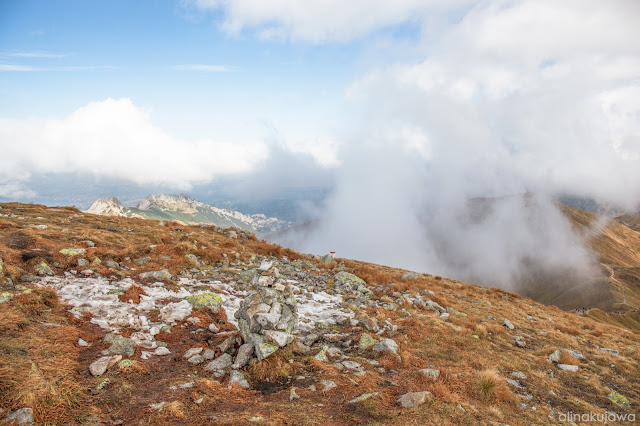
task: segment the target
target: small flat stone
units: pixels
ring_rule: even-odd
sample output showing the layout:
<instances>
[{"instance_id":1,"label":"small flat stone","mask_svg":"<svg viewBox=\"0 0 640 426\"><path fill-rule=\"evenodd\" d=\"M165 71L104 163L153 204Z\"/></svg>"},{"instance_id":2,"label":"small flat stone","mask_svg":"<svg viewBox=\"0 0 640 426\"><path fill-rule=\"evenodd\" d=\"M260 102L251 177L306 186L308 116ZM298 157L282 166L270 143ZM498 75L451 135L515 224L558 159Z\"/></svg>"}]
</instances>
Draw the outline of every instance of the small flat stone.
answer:
<instances>
[{"instance_id":1,"label":"small flat stone","mask_svg":"<svg viewBox=\"0 0 640 426\"><path fill-rule=\"evenodd\" d=\"M103 374L108 368L122 359L122 355L117 355L113 356L108 356L102 357L92 363L89 367L90 373L94 376L99 376Z\"/></svg>"},{"instance_id":2,"label":"small flat stone","mask_svg":"<svg viewBox=\"0 0 640 426\"><path fill-rule=\"evenodd\" d=\"M426 390L421 392L413 392L407 393L401 396L397 401L402 407L407 409L411 409L423 404L428 401L432 399L432 394Z\"/></svg>"},{"instance_id":3,"label":"small flat stone","mask_svg":"<svg viewBox=\"0 0 640 426\"><path fill-rule=\"evenodd\" d=\"M565 364L557 364L557 367L562 370L564 371L573 372L577 372L579 368L578 366Z\"/></svg>"},{"instance_id":4,"label":"small flat stone","mask_svg":"<svg viewBox=\"0 0 640 426\"><path fill-rule=\"evenodd\" d=\"M379 392L374 392L372 393L365 393L359 396L352 399L353 400L348 401L349 404L353 404L361 402L371 398L372 397L379 395Z\"/></svg>"}]
</instances>

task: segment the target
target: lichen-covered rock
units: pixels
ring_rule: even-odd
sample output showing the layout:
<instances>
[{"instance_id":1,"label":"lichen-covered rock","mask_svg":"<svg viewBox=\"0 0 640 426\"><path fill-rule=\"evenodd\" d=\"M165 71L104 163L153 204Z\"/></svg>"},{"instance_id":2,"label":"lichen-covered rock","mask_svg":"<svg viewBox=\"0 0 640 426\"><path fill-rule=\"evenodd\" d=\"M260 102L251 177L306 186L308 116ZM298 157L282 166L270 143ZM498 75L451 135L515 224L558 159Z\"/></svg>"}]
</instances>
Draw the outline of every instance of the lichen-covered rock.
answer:
<instances>
[{"instance_id":1,"label":"lichen-covered rock","mask_svg":"<svg viewBox=\"0 0 640 426\"><path fill-rule=\"evenodd\" d=\"M360 348L365 349L366 349L370 348L376 344L376 340L373 337L366 333L363 333L360 339L358 344Z\"/></svg>"},{"instance_id":2,"label":"lichen-covered rock","mask_svg":"<svg viewBox=\"0 0 640 426\"><path fill-rule=\"evenodd\" d=\"M362 285L366 285L365 281L353 274L347 272L341 271L334 276L336 283L341 285L350 287L357 288Z\"/></svg>"},{"instance_id":3,"label":"lichen-covered rock","mask_svg":"<svg viewBox=\"0 0 640 426\"><path fill-rule=\"evenodd\" d=\"M52 270L46 262L43 261L39 263L34 267L35 272L40 275L54 275L54 273Z\"/></svg>"},{"instance_id":4,"label":"lichen-covered rock","mask_svg":"<svg viewBox=\"0 0 640 426\"><path fill-rule=\"evenodd\" d=\"M70 256L82 255L86 253L86 249L84 248L64 248L66 249L62 249L58 252L65 255Z\"/></svg>"},{"instance_id":5,"label":"lichen-covered rock","mask_svg":"<svg viewBox=\"0 0 640 426\"><path fill-rule=\"evenodd\" d=\"M186 300L190 303L193 308L210 308L213 313L217 313L222 305L223 304L223 300L220 295L214 292L207 292L200 294L186 297Z\"/></svg>"},{"instance_id":6,"label":"lichen-covered rock","mask_svg":"<svg viewBox=\"0 0 640 426\"><path fill-rule=\"evenodd\" d=\"M608 395L608 399L612 401L615 404L619 406L624 408L628 408L631 406L627 398L624 396L612 390Z\"/></svg>"},{"instance_id":7,"label":"lichen-covered rock","mask_svg":"<svg viewBox=\"0 0 640 426\"><path fill-rule=\"evenodd\" d=\"M241 368L248 364L254 352L254 345L246 343L239 347L235 360L231 368L237 369Z\"/></svg>"},{"instance_id":8,"label":"lichen-covered rock","mask_svg":"<svg viewBox=\"0 0 640 426\"><path fill-rule=\"evenodd\" d=\"M104 341L112 344L109 348L101 352L103 355L116 354L125 354L130 356L134 356L135 350L136 342L133 340L117 334L109 333L105 336Z\"/></svg>"}]
</instances>

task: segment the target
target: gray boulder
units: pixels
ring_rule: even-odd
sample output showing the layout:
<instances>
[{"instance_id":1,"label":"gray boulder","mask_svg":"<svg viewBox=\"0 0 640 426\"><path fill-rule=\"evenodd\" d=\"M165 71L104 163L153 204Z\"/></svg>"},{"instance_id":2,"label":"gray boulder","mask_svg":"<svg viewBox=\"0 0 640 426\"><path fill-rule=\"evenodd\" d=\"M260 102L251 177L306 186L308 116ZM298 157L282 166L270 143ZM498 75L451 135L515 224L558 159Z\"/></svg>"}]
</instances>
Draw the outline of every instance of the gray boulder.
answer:
<instances>
[{"instance_id":1,"label":"gray boulder","mask_svg":"<svg viewBox=\"0 0 640 426\"><path fill-rule=\"evenodd\" d=\"M407 409L411 409L423 404L428 401L432 399L432 394L426 390L422 392L413 392L407 393L401 396L397 401L402 407Z\"/></svg>"},{"instance_id":2,"label":"gray boulder","mask_svg":"<svg viewBox=\"0 0 640 426\"><path fill-rule=\"evenodd\" d=\"M4 421L15 422L19 425L32 424L34 421L33 410L28 407L24 407L13 412L4 417Z\"/></svg>"}]
</instances>

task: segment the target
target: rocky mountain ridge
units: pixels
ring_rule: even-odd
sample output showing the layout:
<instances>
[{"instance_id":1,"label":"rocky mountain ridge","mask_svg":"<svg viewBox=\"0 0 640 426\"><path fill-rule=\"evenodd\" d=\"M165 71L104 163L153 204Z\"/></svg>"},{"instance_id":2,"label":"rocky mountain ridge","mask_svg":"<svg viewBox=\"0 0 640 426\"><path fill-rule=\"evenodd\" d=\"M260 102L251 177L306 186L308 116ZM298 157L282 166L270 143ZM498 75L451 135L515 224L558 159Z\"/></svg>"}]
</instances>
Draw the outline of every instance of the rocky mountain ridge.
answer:
<instances>
[{"instance_id":1,"label":"rocky mountain ridge","mask_svg":"<svg viewBox=\"0 0 640 426\"><path fill-rule=\"evenodd\" d=\"M214 207L201 202L183 194L151 194L134 207L125 207L116 197L109 197L105 199L99 199L86 211L89 213L110 216L117 216L164 220L178 220L185 223L203 223L214 224L224 227L235 226L260 235L276 232L289 227L292 223L260 214L247 215L240 212Z\"/></svg>"}]
</instances>

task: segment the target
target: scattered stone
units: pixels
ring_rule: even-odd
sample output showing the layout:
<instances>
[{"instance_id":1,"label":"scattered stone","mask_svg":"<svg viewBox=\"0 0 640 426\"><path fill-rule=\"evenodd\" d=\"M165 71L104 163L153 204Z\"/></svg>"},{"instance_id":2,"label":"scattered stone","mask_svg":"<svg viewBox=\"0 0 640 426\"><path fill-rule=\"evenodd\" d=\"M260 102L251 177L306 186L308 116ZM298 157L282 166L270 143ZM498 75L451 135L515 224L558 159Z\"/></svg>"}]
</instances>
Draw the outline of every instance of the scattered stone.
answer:
<instances>
[{"instance_id":1,"label":"scattered stone","mask_svg":"<svg viewBox=\"0 0 640 426\"><path fill-rule=\"evenodd\" d=\"M397 401L402 407L408 409L412 409L432 399L432 394L426 390L422 392L413 392L407 393L401 396Z\"/></svg>"},{"instance_id":2,"label":"scattered stone","mask_svg":"<svg viewBox=\"0 0 640 426\"><path fill-rule=\"evenodd\" d=\"M214 313L218 312L223 303L221 296L214 292L207 292L200 294L186 297L186 300L190 303L192 307L197 309L202 308L209 308Z\"/></svg>"},{"instance_id":3,"label":"scattered stone","mask_svg":"<svg viewBox=\"0 0 640 426\"><path fill-rule=\"evenodd\" d=\"M190 364L194 365L198 365L204 362L205 360L205 358L201 355L194 355L187 360Z\"/></svg>"},{"instance_id":4,"label":"scattered stone","mask_svg":"<svg viewBox=\"0 0 640 426\"><path fill-rule=\"evenodd\" d=\"M24 407L13 412L5 416L4 420L11 421L15 422L20 425L30 424L34 422L33 410L28 407Z\"/></svg>"},{"instance_id":5,"label":"scattered stone","mask_svg":"<svg viewBox=\"0 0 640 426\"><path fill-rule=\"evenodd\" d=\"M608 395L608 399L612 401L615 404L621 407L626 408L630 408L631 405L626 397L612 390Z\"/></svg>"},{"instance_id":6,"label":"scattered stone","mask_svg":"<svg viewBox=\"0 0 640 426\"><path fill-rule=\"evenodd\" d=\"M66 249L61 249L59 252L62 254L69 256L83 255L87 252L85 248L64 248Z\"/></svg>"},{"instance_id":7,"label":"scattered stone","mask_svg":"<svg viewBox=\"0 0 640 426\"><path fill-rule=\"evenodd\" d=\"M231 367L232 363L232 356L225 353L220 356L216 359L210 362L205 368L205 370L210 371L221 371L223 372L226 368Z\"/></svg>"},{"instance_id":8,"label":"scattered stone","mask_svg":"<svg viewBox=\"0 0 640 426\"><path fill-rule=\"evenodd\" d=\"M122 359L122 355L115 355L113 356L108 356L102 357L92 363L89 368L90 373L94 376L101 376L108 368Z\"/></svg>"},{"instance_id":9,"label":"scattered stone","mask_svg":"<svg viewBox=\"0 0 640 426\"><path fill-rule=\"evenodd\" d=\"M132 360L128 359L123 359L118 363L118 367L122 369L126 369L130 368L134 364Z\"/></svg>"},{"instance_id":10,"label":"scattered stone","mask_svg":"<svg viewBox=\"0 0 640 426\"><path fill-rule=\"evenodd\" d=\"M162 409L166 403L165 401L161 401L163 402L149 404L149 407L153 409L158 410Z\"/></svg>"},{"instance_id":11,"label":"scattered stone","mask_svg":"<svg viewBox=\"0 0 640 426\"><path fill-rule=\"evenodd\" d=\"M163 356L171 354L170 350L168 348L164 347L159 347L155 349L154 354L157 356Z\"/></svg>"},{"instance_id":12,"label":"scattered stone","mask_svg":"<svg viewBox=\"0 0 640 426\"><path fill-rule=\"evenodd\" d=\"M217 333L219 332L219 328L213 323L210 323L208 327L209 331L214 332L212 333Z\"/></svg>"},{"instance_id":13,"label":"scattered stone","mask_svg":"<svg viewBox=\"0 0 640 426\"><path fill-rule=\"evenodd\" d=\"M363 333L360 339L358 344L360 348L365 349L366 349L370 348L376 344L376 341L373 337L366 333Z\"/></svg>"},{"instance_id":14,"label":"scattered stone","mask_svg":"<svg viewBox=\"0 0 640 426\"><path fill-rule=\"evenodd\" d=\"M374 392L372 393L365 393L359 396L352 399L353 400L348 401L349 404L353 404L361 402L366 400L372 397L379 395L379 392Z\"/></svg>"},{"instance_id":15,"label":"scattered stone","mask_svg":"<svg viewBox=\"0 0 640 426\"><path fill-rule=\"evenodd\" d=\"M321 349L314 357L317 361L326 362L328 362L327 352L328 348L328 346L323 346Z\"/></svg>"},{"instance_id":16,"label":"scattered stone","mask_svg":"<svg viewBox=\"0 0 640 426\"><path fill-rule=\"evenodd\" d=\"M612 349L605 348L601 348L601 351L614 357L618 355L619 355L619 351Z\"/></svg>"},{"instance_id":17,"label":"scattered stone","mask_svg":"<svg viewBox=\"0 0 640 426\"><path fill-rule=\"evenodd\" d=\"M518 382L520 381L517 380L506 378L505 381L511 385L518 389L524 389L527 388Z\"/></svg>"},{"instance_id":18,"label":"scattered stone","mask_svg":"<svg viewBox=\"0 0 640 426\"><path fill-rule=\"evenodd\" d=\"M514 341L516 346L522 348L526 347L526 342L522 336L514 336Z\"/></svg>"},{"instance_id":19,"label":"scattered stone","mask_svg":"<svg viewBox=\"0 0 640 426\"><path fill-rule=\"evenodd\" d=\"M151 259L150 257L146 256L135 259L134 261L136 264L141 265L148 263Z\"/></svg>"},{"instance_id":20,"label":"scattered stone","mask_svg":"<svg viewBox=\"0 0 640 426\"><path fill-rule=\"evenodd\" d=\"M248 389L251 387L243 373L239 372L241 371L234 370L231 372L231 376L229 382L229 387L233 386L235 384L243 388L247 388Z\"/></svg>"},{"instance_id":21,"label":"scattered stone","mask_svg":"<svg viewBox=\"0 0 640 426\"><path fill-rule=\"evenodd\" d=\"M79 338L78 341L78 345L82 347L87 347L91 345L81 338Z\"/></svg>"},{"instance_id":22,"label":"scattered stone","mask_svg":"<svg viewBox=\"0 0 640 426\"><path fill-rule=\"evenodd\" d=\"M378 342L373 346L373 350L381 352L386 351L386 352L390 352L396 355L397 355L398 347L397 343L394 340L387 338L379 342Z\"/></svg>"},{"instance_id":23,"label":"scattered stone","mask_svg":"<svg viewBox=\"0 0 640 426\"><path fill-rule=\"evenodd\" d=\"M187 350L183 356L183 358L188 359L195 355L202 353L203 349L202 347L195 347L188 350Z\"/></svg>"},{"instance_id":24,"label":"scattered stone","mask_svg":"<svg viewBox=\"0 0 640 426\"><path fill-rule=\"evenodd\" d=\"M232 366L233 369L238 369L243 367L248 364L254 351L254 345L246 343L239 347L235 361Z\"/></svg>"},{"instance_id":25,"label":"scattered stone","mask_svg":"<svg viewBox=\"0 0 640 426\"><path fill-rule=\"evenodd\" d=\"M519 379L523 380L527 379L527 377L524 373L517 371L515 371L511 373L511 376L517 378L515 379Z\"/></svg>"},{"instance_id":26,"label":"scattered stone","mask_svg":"<svg viewBox=\"0 0 640 426\"><path fill-rule=\"evenodd\" d=\"M560 360L561 355L561 351L559 350L555 350L555 351L550 354L549 353L548 360L553 363L558 363Z\"/></svg>"},{"instance_id":27,"label":"scattered stone","mask_svg":"<svg viewBox=\"0 0 640 426\"><path fill-rule=\"evenodd\" d=\"M55 275L53 271L46 262L42 261L36 265L34 269L37 274L40 275L50 275L48 276Z\"/></svg>"},{"instance_id":28,"label":"scattered stone","mask_svg":"<svg viewBox=\"0 0 640 426\"><path fill-rule=\"evenodd\" d=\"M211 349L206 349L202 355L205 360L213 360L215 357L215 351Z\"/></svg>"},{"instance_id":29,"label":"scattered stone","mask_svg":"<svg viewBox=\"0 0 640 426\"><path fill-rule=\"evenodd\" d=\"M503 324L506 327L511 330L513 330L515 328L511 322L507 319L504 319Z\"/></svg>"},{"instance_id":30,"label":"scattered stone","mask_svg":"<svg viewBox=\"0 0 640 426\"><path fill-rule=\"evenodd\" d=\"M300 398L296 391L296 387L294 386L293 385L290 389L290 393L289 400L292 401Z\"/></svg>"},{"instance_id":31,"label":"scattered stone","mask_svg":"<svg viewBox=\"0 0 640 426\"><path fill-rule=\"evenodd\" d=\"M437 369L427 368L426 369L422 369L418 371L425 377L434 381L438 379L440 374L440 370Z\"/></svg>"},{"instance_id":32,"label":"scattered stone","mask_svg":"<svg viewBox=\"0 0 640 426\"><path fill-rule=\"evenodd\" d=\"M414 272L408 272L404 274L403 274L401 278L403 280L407 279L411 279L413 280L418 279L419 275L418 273Z\"/></svg>"},{"instance_id":33,"label":"scattered stone","mask_svg":"<svg viewBox=\"0 0 640 426\"><path fill-rule=\"evenodd\" d=\"M83 258L79 258L77 261L77 266L82 267L83 267L89 264L88 260Z\"/></svg>"},{"instance_id":34,"label":"scattered stone","mask_svg":"<svg viewBox=\"0 0 640 426\"><path fill-rule=\"evenodd\" d=\"M191 304L185 300L178 302L173 302L166 305L160 309L160 318L161 320L170 324L174 324L177 322L182 320L186 317L191 314L192 310Z\"/></svg>"},{"instance_id":35,"label":"scattered stone","mask_svg":"<svg viewBox=\"0 0 640 426\"><path fill-rule=\"evenodd\" d=\"M557 367L562 370L565 371L573 372L577 372L579 368L578 366L565 364L557 364Z\"/></svg>"},{"instance_id":36,"label":"scattered stone","mask_svg":"<svg viewBox=\"0 0 640 426\"><path fill-rule=\"evenodd\" d=\"M161 269L163 270L143 272L139 275L140 279L146 280L147 279L151 279L159 281L170 281L172 277L170 273L167 269Z\"/></svg>"},{"instance_id":37,"label":"scattered stone","mask_svg":"<svg viewBox=\"0 0 640 426\"><path fill-rule=\"evenodd\" d=\"M362 285L366 287L366 282L360 278L353 274L347 272L341 271L334 276L336 283L345 286L353 288L357 288Z\"/></svg>"},{"instance_id":38,"label":"scattered stone","mask_svg":"<svg viewBox=\"0 0 640 426\"><path fill-rule=\"evenodd\" d=\"M286 333L281 331L269 330L264 330L264 337L266 338L267 342L275 344L282 348L284 347L293 341L294 337L292 334Z\"/></svg>"},{"instance_id":39,"label":"scattered stone","mask_svg":"<svg viewBox=\"0 0 640 426\"><path fill-rule=\"evenodd\" d=\"M328 392L333 389L337 387L337 385L335 382L328 380L322 380L321 383L323 386L322 392L324 393Z\"/></svg>"},{"instance_id":40,"label":"scattered stone","mask_svg":"<svg viewBox=\"0 0 640 426\"><path fill-rule=\"evenodd\" d=\"M123 336L112 333L109 333L105 336L104 341L113 344L107 349L102 351L102 355L117 354L125 354L129 356L134 356L136 343L134 340L127 338Z\"/></svg>"}]
</instances>

